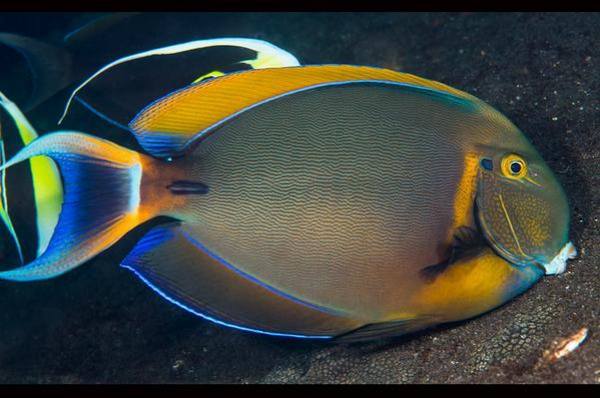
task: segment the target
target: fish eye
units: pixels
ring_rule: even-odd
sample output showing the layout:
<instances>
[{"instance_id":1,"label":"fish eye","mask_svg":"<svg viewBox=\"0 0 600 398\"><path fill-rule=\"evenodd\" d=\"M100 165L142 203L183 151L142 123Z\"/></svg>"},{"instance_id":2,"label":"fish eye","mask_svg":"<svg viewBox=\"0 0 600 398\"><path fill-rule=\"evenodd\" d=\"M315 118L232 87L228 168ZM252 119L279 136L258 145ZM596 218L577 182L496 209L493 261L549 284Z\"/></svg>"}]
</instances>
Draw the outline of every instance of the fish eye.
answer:
<instances>
[{"instance_id":1,"label":"fish eye","mask_svg":"<svg viewBox=\"0 0 600 398\"><path fill-rule=\"evenodd\" d=\"M502 161L501 166L502 171L505 176L510 178L519 179L525 176L527 172L527 166L525 160L518 155L514 154L509 154L504 157Z\"/></svg>"},{"instance_id":2,"label":"fish eye","mask_svg":"<svg viewBox=\"0 0 600 398\"><path fill-rule=\"evenodd\" d=\"M511 173L515 174L519 174L522 168L522 164L521 163L517 161L513 161L510 165L510 169Z\"/></svg>"}]
</instances>

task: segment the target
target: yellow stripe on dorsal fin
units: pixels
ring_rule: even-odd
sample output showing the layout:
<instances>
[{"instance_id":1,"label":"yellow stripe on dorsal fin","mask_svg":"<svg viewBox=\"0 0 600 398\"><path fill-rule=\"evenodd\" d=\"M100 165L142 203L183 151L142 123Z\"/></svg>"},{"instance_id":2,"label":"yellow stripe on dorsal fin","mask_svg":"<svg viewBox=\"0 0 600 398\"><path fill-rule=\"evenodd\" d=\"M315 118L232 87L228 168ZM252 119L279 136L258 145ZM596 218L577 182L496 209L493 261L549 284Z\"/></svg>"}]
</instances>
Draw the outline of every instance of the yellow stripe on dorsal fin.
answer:
<instances>
[{"instance_id":1,"label":"yellow stripe on dorsal fin","mask_svg":"<svg viewBox=\"0 0 600 398\"><path fill-rule=\"evenodd\" d=\"M224 76L182 89L156 101L140 112L128 125L136 134L140 143L147 151L156 156L170 156L184 150L186 144L193 138L222 120L262 101L297 90L321 84L367 80L398 82L448 93L465 99L476 100L473 96L444 84L408 74L380 68L348 65L321 65L268 69L262 69L240 72Z\"/></svg>"}]
</instances>

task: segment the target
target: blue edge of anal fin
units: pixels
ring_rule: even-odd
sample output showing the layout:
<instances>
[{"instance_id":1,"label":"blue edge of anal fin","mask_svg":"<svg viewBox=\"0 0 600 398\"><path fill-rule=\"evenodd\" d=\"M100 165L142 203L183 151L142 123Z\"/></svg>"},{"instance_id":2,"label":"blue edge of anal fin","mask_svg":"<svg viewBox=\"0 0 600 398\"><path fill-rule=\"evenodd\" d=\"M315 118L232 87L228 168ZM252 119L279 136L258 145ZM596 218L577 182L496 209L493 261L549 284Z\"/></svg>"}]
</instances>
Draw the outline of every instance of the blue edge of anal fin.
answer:
<instances>
[{"instance_id":1,"label":"blue edge of anal fin","mask_svg":"<svg viewBox=\"0 0 600 398\"><path fill-rule=\"evenodd\" d=\"M309 339L330 339L334 336L315 336L270 332L234 324L223 321L203 313L183 303L175 297L167 293L161 288L147 278L139 268L144 262L143 255L158 246L168 241L174 237L173 226L157 226L147 233L136 245L121 263L121 267L128 269L132 272L149 287L160 296L171 303L191 313L204 319L223 326L243 331L272 336Z\"/></svg>"}]
</instances>

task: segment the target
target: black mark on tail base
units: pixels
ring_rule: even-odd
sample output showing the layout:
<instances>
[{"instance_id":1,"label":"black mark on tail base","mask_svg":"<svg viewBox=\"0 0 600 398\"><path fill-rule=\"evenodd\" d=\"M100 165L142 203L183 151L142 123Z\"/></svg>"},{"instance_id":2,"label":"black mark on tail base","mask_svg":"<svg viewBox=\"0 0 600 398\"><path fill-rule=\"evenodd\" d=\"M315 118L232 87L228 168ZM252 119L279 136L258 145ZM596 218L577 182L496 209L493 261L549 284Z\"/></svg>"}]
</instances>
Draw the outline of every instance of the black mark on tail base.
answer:
<instances>
[{"instance_id":1,"label":"black mark on tail base","mask_svg":"<svg viewBox=\"0 0 600 398\"><path fill-rule=\"evenodd\" d=\"M178 180L180 181L175 181L171 184L166 187L175 195L206 194L209 192L209 187L201 182L188 181L182 180Z\"/></svg>"}]
</instances>

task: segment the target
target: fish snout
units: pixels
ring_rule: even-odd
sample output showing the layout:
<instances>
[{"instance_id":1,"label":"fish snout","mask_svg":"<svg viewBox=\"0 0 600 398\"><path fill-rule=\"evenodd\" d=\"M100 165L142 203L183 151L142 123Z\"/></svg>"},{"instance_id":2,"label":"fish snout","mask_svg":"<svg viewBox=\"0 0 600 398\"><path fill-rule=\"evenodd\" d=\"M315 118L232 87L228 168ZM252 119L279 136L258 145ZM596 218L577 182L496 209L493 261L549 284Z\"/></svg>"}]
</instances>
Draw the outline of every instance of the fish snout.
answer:
<instances>
[{"instance_id":1,"label":"fish snout","mask_svg":"<svg viewBox=\"0 0 600 398\"><path fill-rule=\"evenodd\" d=\"M555 275L563 273L566 269L566 264L568 260L573 259L578 255L577 250L572 242L568 242L552 260L546 264L542 264L545 271L546 275Z\"/></svg>"}]
</instances>

